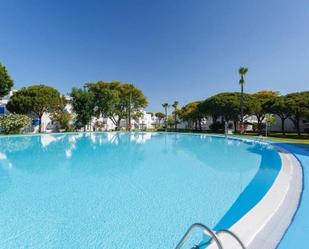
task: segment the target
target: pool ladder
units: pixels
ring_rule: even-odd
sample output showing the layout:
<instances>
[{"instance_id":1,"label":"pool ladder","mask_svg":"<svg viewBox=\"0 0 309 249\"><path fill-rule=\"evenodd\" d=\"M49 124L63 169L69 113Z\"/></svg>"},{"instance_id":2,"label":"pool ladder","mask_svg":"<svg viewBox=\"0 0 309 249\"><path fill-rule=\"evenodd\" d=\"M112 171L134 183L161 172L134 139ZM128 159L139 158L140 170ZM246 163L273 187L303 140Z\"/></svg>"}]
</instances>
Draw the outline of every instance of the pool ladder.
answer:
<instances>
[{"instance_id":1,"label":"pool ladder","mask_svg":"<svg viewBox=\"0 0 309 249\"><path fill-rule=\"evenodd\" d=\"M208 245L214 241L217 245L218 249L224 249L218 235L222 233L225 233L233 237L238 243L241 247L241 249L246 249L246 248L240 239L236 234L231 231L226 229L222 229L217 231L214 231L205 225L201 223L194 223L194 224L190 226L190 227L186 232L178 244L175 249L181 249L182 247L186 242L189 238L195 228L199 228L202 229L205 234L209 234L211 236L211 240L207 243L203 245L202 246ZM199 249L202 247L201 246L195 245L195 246L190 249Z\"/></svg>"}]
</instances>

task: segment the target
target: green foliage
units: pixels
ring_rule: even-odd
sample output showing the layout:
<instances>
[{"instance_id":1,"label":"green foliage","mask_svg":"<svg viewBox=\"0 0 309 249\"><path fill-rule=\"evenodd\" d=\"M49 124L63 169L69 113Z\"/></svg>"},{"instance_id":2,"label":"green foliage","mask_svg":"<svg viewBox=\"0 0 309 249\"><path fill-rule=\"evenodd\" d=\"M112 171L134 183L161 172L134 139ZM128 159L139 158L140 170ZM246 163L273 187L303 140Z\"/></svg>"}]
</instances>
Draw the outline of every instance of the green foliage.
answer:
<instances>
[{"instance_id":1,"label":"green foliage","mask_svg":"<svg viewBox=\"0 0 309 249\"><path fill-rule=\"evenodd\" d=\"M284 135L285 135L285 120L289 118L291 115L291 113L289 107L287 103L287 98L284 96L278 96L276 97L270 98L264 105L268 112L275 114L281 119L281 128Z\"/></svg>"},{"instance_id":2,"label":"green foliage","mask_svg":"<svg viewBox=\"0 0 309 249\"><path fill-rule=\"evenodd\" d=\"M267 110L268 111L279 116L280 118L285 119L289 118L291 116L290 109L288 106L287 99L285 96L276 96L278 97L269 98L267 102L266 102L264 106Z\"/></svg>"},{"instance_id":3,"label":"green foliage","mask_svg":"<svg viewBox=\"0 0 309 249\"><path fill-rule=\"evenodd\" d=\"M179 102L178 101L174 101L174 104L173 102L172 106L175 110L175 107L177 109Z\"/></svg>"},{"instance_id":4,"label":"green foliage","mask_svg":"<svg viewBox=\"0 0 309 249\"><path fill-rule=\"evenodd\" d=\"M53 121L57 123L58 129L64 129L66 132L73 131L73 128L71 124L72 119L72 115L66 111L62 110L54 112L51 118Z\"/></svg>"},{"instance_id":5,"label":"green foliage","mask_svg":"<svg viewBox=\"0 0 309 249\"><path fill-rule=\"evenodd\" d=\"M165 114L161 112L157 112L156 114L155 112L155 117L159 120L159 124L158 125L160 128L161 124L161 119L162 121L165 117Z\"/></svg>"},{"instance_id":6,"label":"green foliage","mask_svg":"<svg viewBox=\"0 0 309 249\"><path fill-rule=\"evenodd\" d=\"M266 123L269 125L275 124L276 119L275 118L273 114L266 114L265 117Z\"/></svg>"},{"instance_id":7,"label":"green foliage","mask_svg":"<svg viewBox=\"0 0 309 249\"><path fill-rule=\"evenodd\" d=\"M161 112L157 112L156 114L155 112L155 116L160 120L164 119L165 118L165 114Z\"/></svg>"},{"instance_id":8,"label":"green foliage","mask_svg":"<svg viewBox=\"0 0 309 249\"><path fill-rule=\"evenodd\" d=\"M163 103L162 106L164 109L169 108L170 105L167 103Z\"/></svg>"},{"instance_id":9,"label":"green foliage","mask_svg":"<svg viewBox=\"0 0 309 249\"><path fill-rule=\"evenodd\" d=\"M178 101L174 101L174 104L173 102L172 106L174 109L173 113L174 115L174 124L176 130L177 128L178 119L177 121L178 114L178 106L179 102Z\"/></svg>"},{"instance_id":10,"label":"green foliage","mask_svg":"<svg viewBox=\"0 0 309 249\"><path fill-rule=\"evenodd\" d=\"M265 123L257 124L259 123L253 123L252 126L252 128L254 132L258 132L260 135L262 131L263 130L265 129Z\"/></svg>"},{"instance_id":11,"label":"green foliage","mask_svg":"<svg viewBox=\"0 0 309 249\"><path fill-rule=\"evenodd\" d=\"M256 116L258 124L257 125L257 129L259 133L261 133L263 128L262 123L264 119L266 114L270 112L269 106L269 102L272 101L277 98L279 93L278 92L270 91L260 91L251 95L251 103L249 106L249 111L252 115Z\"/></svg>"},{"instance_id":12,"label":"green foliage","mask_svg":"<svg viewBox=\"0 0 309 249\"><path fill-rule=\"evenodd\" d=\"M71 101L72 107L76 115L75 120L75 125L77 128L81 128L87 126L85 125L89 124L94 114L94 103L95 99L94 94L86 89L83 89L73 88L70 95L71 95L72 99Z\"/></svg>"},{"instance_id":13,"label":"green foliage","mask_svg":"<svg viewBox=\"0 0 309 249\"><path fill-rule=\"evenodd\" d=\"M169 117L168 115L167 122L168 127L172 128L175 124L175 122L174 117L170 115Z\"/></svg>"},{"instance_id":14,"label":"green foliage","mask_svg":"<svg viewBox=\"0 0 309 249\"><path fill-rule=\"evenodd\" d=\"M286 95L286 102L288 109L288 110L291 115L289 118L294 124L295 127L298 133L299 136L300 134L300 120L302 117L309 116L309 91L305 91L307 92L299 92L293 93Z\"/></svg>"},{"instance_id":15,"label":"green foliage","mask_svg":"<svg viewBox=\"0 0 309 249\"><path fill-rule=\"evenodd\" d=\"M30 125L31 121L31 119L25 115L15 114L11 114L4 116L0 116L0 130L2 133L9 134L17 134L21 133L22 129L23 129L29 125Z\"/></svg>"},{"instance_id":16,"label":"green foliage","mask_svg":"<svg viewBox=\"0 0 309 249\"><path fill-rule=\"evenodd\" d=\"M247 73L248 72L248 68L244 67L240 67L238 71L238 72L241 77L239 82L241 86L242 85L245 83L244 78L244 77Z\"/></svg>"},{"instance_id":17,"label":"green foliage","mask_svg":"<svg viewBox=\"0 0 309 249\"><path fill-rule=\"evenodd\" d=\"M43 114L49 112L47 113L52 113L57 110L63 106L63 99L60 94L57 90L51 87L43 85L32 85L34 86L25 87L14 93L7 105L7 109L13 113L29 115L27 114L33 114L41 120Z\"/></svg>"},{"instance_id":18,"label":"green foliage","mask_svg":"<svg viewBox=\"0 0 309 249\"><path fill-rule=\"evenodd\" d=\"M167 115L168 108L171 106L167 103L163 103L162 106L164 108L165 116L165 129L167 129L168 125L168 113Z\"/></svg>"},{"instance_id":19,"label":"green foliage","mask_svg":"<svg viewBox=\"0 0 309 249\"><path fill-rule=\"evenodd\" d=\"M224 123L216 121L217 122L214 122L208 127L214 132L222 131L224 128Z\"/></svg>"},{"instance_id":20,"label":"green foliage","mask_svg":"<svg viewBox=\"0 0 309 249\"><path fill-rule=\"evenodd\" d=\"M141 90L136 87L132 84L119 82L120 81L113 81L109 83L107 82L100 81L95 83L88 83L84 86L94 95L94 108L96 116L101 116L110 118L117 128L119 127L121 119L128 118L129 112L134 113L140 112L141 109L146 107L148 103L147 99Z\"/></svg>"},{"instance_id":21,"label":"green foliage","mask_svg":"<svg viewBox=\"0 0 309 249\"><path fill-rule=\"evenodd\" d=\"M207 99L202 103L201 104L201 112L205 114L205 115L209 115L213 117L214 122L216 121L219 116L223 117L225 121L237 121L239 120L240 110L240 102L241 94L237 92L226 92L224 93L220 93ZM251 95L245 94L244 95L244 109L245 113L249 114L250 96Z\"/></svg>"},{"instance_id":22,"label":"green foliage","mask_svg":"<svg viewBox=\"0 0 309 249\"><path fill-rule=\"evenodd\" d=\"M12 79L8 73L5 67L0 62L0 99L8 94L13 86L13 81Z\"/></svg>"},{"instance_id":23,"label":"green foliage","mask_svg":"<svg viewBox=\"0 0 309 249\"><path fill-rule=\"evenodd\" d=\"M201 129L201 121L204 117L204 115L201 110L201 101L196 101L188 104L181 108L178 113L181 120L188 122L188 125L192 128L194 124L196 129L197 129L197 124L199 124L199 128Z\"/></svg>"}]
</instances>

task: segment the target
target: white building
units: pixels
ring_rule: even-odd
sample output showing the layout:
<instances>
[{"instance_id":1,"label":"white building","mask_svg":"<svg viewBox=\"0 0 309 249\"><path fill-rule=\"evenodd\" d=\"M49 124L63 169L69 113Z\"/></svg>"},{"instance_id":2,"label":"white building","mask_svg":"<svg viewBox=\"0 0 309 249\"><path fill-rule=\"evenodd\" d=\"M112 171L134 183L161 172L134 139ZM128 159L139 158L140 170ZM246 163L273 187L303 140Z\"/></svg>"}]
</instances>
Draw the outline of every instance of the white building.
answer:
<instances>
[{"instance_id":1,"label":"white building","mask_svg":"<svg viewBox=\"0 0 309 249\"><path fill-rule=\"evenodd\" d=\"M156 118L155 116L148 113L145 113L147 112L143 110L141 111L140 111L142 115L137 118L131 118L131 128L132 130L139 129L137 130L149 129L153 129L155 128ZM96 118L94 117L91 122L91 125L89 125L85 128L89 131L112 131L116 129L116 126L113 121L109 118ZM127 119L122 119L121 121L120 119L120 124L119 129L127 129L127 128L129 124L129 120Z\"/></svg>"},{"instance_id":2,"label":"white building","mask_svg":"<svg viewBox=\"0 0 309 249\"><path fill-rule=\"evenodd\" d=\"M3 115L8 113L7 108L6 110L6 106L9 100L15 91L14 89L13 91L9 91L11 92L6 96L5 96L2 98L0 98L0 115Z\"/></svg>"}]
</instances>

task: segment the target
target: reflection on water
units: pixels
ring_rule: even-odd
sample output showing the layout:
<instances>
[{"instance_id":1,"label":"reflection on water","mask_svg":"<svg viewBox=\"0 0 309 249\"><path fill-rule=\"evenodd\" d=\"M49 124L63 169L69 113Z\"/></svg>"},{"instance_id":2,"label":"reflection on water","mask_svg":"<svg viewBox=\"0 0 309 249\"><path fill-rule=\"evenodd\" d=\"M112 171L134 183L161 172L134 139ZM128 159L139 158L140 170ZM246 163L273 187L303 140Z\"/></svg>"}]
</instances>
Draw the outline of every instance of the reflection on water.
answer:
<instances>
[{"instance_id":1,"label":"reflection on water","mask_svg":"<svg viewBox=\"0 0 309 249\"><path fill-rule=\"evenodd\" d=\"M12 152L25 150L31 146L32 142L32 141L30 136L19 136L13 137L7 136L5 137L0 137L0 152L4 153L8 152Z\"/></svg>"},{"instance_id":2,"label":"reflection on water","mask_svg":"<svg viewBox=\"0 0 309 249\"><path fill-rule=\"evenodd\" d=\"M6 249L21 248L26 244L30 248L72 248L76 249L89 248L129 249L134 248L173 248L188 227L195 222L202 222L213 227L231 214L235 219L235 210L242 210L237 205L248 199L256 201L258 194L248 195L257 182L261 188L266 186L264 180L273 175L274 150L253 143L212 137L205 135L185 135L174 133L147 133L108 132L98 133L46 134L39 136L0 137L0 239Z\"/></svg>"},{"instance_id":3,"label":"reflection on water","mask_svg":"<svg viewBox=\"0 0 309 249\"><path fill-rule=\"evenodd\" d=\"M64 135L65 134L43 134L39 136L27 136L5 137L1 138L0 149L0 159L2 164L6 163L9 167L14 167L26 170L39 172L51 169L55 167L65 160L72 160L72 164L76 160L80 160L83 154L83 159L87 165L97 165L97 157L101 157L105 161L111 160L112 157L117 158L123 152L127 153L138 156L136 158L137 162L139 157L139 145L144 144L152 137L153 133L131 133L129 135L125 133L105 132L107 133L80 133ZM121 144L121 145L130 144L130 146L124 147L122 146L116 147ZM74 153L79 154L75 160Z\"/></svg>"},{"instance_id":4,"label":"reflection on water","mask_svg":"<svg viewBox=\"0 0 309 249\"><path fill-rule=\"evenodd\" d=\"M59 136L59 135L57 136L49 134L43 134L39 137L41 137L41 143L42 147L46 148L48 146L52 143L58 142L59 141L65 138L65 135Z\"/></svg>"}]
</instances>

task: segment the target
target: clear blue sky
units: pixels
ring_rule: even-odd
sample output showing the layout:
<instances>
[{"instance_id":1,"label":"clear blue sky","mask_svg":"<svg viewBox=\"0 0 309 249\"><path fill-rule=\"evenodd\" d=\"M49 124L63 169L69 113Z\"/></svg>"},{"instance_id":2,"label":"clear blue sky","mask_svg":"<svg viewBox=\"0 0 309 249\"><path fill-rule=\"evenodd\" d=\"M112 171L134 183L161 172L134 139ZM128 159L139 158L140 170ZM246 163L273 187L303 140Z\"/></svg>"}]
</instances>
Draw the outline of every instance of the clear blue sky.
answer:
<instances>
[{"instance_id":1,"label":"clear blue sky","mask_svg":"<svg viewBox=\"0 0 309 249\"><path fill-rule=\"evenodd\" d=\"M264 89L272 89L285 93L293 91L309 90L309 0L233 0L111 0L107 1L101 0L43 0L0 0L1 11L0 18L1 29L0 36L0 62L4 64L15 81L16 88L37 83L43 83L56 87L63 93L68 93L73 86L82 86L84 82L103 80L119 80L133 83L142 89L149 98L149 110L156 111L161 109L161 103L179 100L182 105L193 100L204 99L209 96L222 91L239 91L237 68L242 65L249 67L246 90L252 92Z\"/></svg>"}]
</instances>

